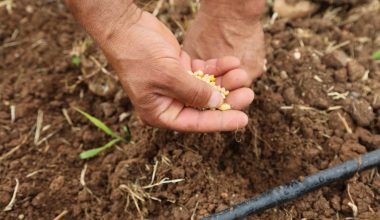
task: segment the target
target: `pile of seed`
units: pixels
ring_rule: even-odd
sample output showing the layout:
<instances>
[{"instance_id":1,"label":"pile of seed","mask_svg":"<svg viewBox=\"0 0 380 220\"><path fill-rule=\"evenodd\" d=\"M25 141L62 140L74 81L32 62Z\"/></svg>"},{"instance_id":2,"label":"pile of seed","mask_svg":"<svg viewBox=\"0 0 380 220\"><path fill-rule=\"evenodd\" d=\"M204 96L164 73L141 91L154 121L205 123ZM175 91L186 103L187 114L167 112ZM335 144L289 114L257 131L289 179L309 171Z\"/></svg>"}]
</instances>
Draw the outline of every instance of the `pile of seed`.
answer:
<instances>
[{"instance_id":1,"label":"pile of seed","mask_svg":"<svg viewBox=\"0 0 380 220\"><path fill-rule=\"evenodd\" d=\"M223 98L223 102L217 109L221 111L226 111L231 109L231 106L228 104L224 102L225 98L229 95L229 91L222 87L218 85L216 85L216 79L214 75L205 74L201 71L199 71L193 72L189 71L189 74L196 78L201 80L207 83L216 89L221 94Z\"/></svg>"}]
</instances>

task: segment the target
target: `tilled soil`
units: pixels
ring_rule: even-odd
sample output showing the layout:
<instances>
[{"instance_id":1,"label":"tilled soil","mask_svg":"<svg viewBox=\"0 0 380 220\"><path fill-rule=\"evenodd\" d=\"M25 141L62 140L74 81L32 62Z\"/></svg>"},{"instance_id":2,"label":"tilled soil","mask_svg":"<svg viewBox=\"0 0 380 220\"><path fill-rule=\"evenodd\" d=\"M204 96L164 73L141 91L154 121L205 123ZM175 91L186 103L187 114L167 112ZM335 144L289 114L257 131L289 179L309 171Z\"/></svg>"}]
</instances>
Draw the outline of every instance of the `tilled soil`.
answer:
<instances>
[{"instance_id":1,"label":"tilled soil","mask_svg":"<svg viewBox=\"0 0 380 220\"><path fill-rule=\"evenodd\" d=\"M0 210L4 209L11 200L18 180L16 199L10 212L0 211L0 219L113 219L136 219L142 216L147 219L183 219L198 218L226 208L283 183L306 176L380 147L380 64L371 58L372 51L380 47L380 3L376 0L363 4L324 5L313 17L293 20L277 19L271 22L269 9L264 21L267 45L267 73L255 83L256 100L249 109L250 121L248 128L229 133L199 134L186 134L147 127L137 118L127 97L113 78L111 69L99 51L75 22L61 1L15 1L11 12L0 6ZM298 200L251 217L250 219L343 219L353 217L360 219L378 219L380 215L380 177L376 168L309 194ZM109 139L72 108L79 107L101 119L115 130L120 131L122 126L128 124L132 132L132 143L121 144L88 161L79 160L78 153L106 143ZM178 38L182 40L181 23L185 28L192 15L189 5L185 4L165 10L165 2L160 18L171 25ZM141 188L164 180L185 179L181 182L161 184L148 188ZM71 60L72 54L80 54L81 63L78 67Z\"/></svg>"}]
</instances>

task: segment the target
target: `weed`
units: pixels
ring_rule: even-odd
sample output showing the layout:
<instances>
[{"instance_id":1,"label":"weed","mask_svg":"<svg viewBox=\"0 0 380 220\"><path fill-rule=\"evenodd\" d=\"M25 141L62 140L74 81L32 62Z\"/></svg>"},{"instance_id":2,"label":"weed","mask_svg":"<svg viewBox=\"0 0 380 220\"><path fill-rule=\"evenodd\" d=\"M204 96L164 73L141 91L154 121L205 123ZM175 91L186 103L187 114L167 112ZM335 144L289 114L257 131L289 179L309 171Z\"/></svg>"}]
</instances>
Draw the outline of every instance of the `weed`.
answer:
<instances>
[{"instance_id":1,"label":"weed","mask_svg":"<svg viewBox=\"0 0 380 220\"><path fill-rule=\"evenodd\" d=\"M380 49L378 49L378 50L374 52L372 56L374 58L372 59L379 60L380 60Z\"/></svg>"},{"instance_id":2,"label":"weed","mask_svg":"<svg viewBox=\"0 0 380 220\"><path fill-rule=\"evenodd\" d=\"M103 122L97 118L77 108L74 109L77 111L87 118L92 123L108 135L112 137L113 139L106 144L100 147L85 151L80 154L80 158L83 159L88 159L93 157L97 155L103 151L115 145L120 142L127 142L131 139L131 135L129 130L127 126L122 127L125 133L126 131L126 137L123 137L113 131Z\"/></svg>"},{"instance_id":3,"label":"weed","mask_svg":"<svg viewBox=\"0 0 380 220\"><path fill-rule=\"evenodd\" d=\"M76 55L73 55L71 58L71 63L76 66L79 66L81 62L81 60L80 56Z\"/></svg>"},{"instance_id":4,"label":"weed","mask_svg":"<svg viewBox=\"0 0 380 220\"><path fill-rule=\"evenodd\" d=\"M78 66L81 64L82 58L87 49L92 45L92 40L88 38L87 38L82 41L79 41L75 42L73 47L71 51L70 50L71 63L76 66Z\"/></svg>"}]
</instances>

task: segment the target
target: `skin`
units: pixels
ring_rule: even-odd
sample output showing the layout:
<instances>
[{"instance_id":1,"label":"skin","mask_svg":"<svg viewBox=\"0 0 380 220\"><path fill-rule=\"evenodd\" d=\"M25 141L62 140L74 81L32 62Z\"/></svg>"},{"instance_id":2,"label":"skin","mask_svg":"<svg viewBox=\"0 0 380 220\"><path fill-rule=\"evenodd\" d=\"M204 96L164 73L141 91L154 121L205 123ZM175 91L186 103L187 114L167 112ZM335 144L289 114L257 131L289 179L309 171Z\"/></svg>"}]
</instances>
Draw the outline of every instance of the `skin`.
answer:
<instances>
[{"instance_id":1,"label":"skin","mask_svg":"<svg viewBox=\"0 0 380 220\"><path fill-rule=\"evenodd\" d=\"M186 34L184 45L184 50L188 52L192 58L207 59L211 57L218 57L228 55L234 56L241 60L242 68L247 71L249 78L246 85L250 85L254 79L258 78L263 72L264 68L265 52L264 35L260 19L261 14L264 10L265 4L265 0L202 0L199 13Z\"/></svg>"},{"instance_id":2,"label":"skin","mask_svg":"<svg viewBox=\"0 0 380 220\"><path fill-rule=\"evenodd\" d=\"M253 101L254 93L249 87L253 78L248 72L242 69L240 59L225 52L222 57L216 51L208 57L191 58L181 47L169 29L151 14L140 9L130 0L65 0L74 16L95 40L102 50L118 74L122 85L128 94L139 116L146 124L156 127L172 129L177 131L198 132L230 131L245 127L248 123L248 116L240 110L245 108ZM186 72L190 70L202 70L206 73L215 75L219 84L231 92L226 101L232 106L233 110L223 112L219 111L200 111L192 107L217 107L223 102L220 94L206 83L194 78Z\"/></svg>"}]
</instances>

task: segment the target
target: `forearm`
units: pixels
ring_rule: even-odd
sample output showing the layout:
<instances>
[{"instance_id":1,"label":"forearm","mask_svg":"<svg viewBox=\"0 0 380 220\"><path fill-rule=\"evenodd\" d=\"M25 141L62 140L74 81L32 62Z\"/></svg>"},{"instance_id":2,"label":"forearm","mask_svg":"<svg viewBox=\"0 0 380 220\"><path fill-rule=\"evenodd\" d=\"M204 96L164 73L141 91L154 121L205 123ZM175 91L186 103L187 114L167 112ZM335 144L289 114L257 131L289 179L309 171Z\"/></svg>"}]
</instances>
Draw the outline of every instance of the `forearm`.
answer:
<instances>
[{"instance_id":1,"label":"forearm","mask_svg":"<svg viewBox=\"0 0 380 220\"><path fill-rule=\"evenodd\" d=\"M106 41L110 36L111 38L113 32L119 28L123 27L124 28L129 24L131 25L138 20L139 13L136 12L139 10L132 0L65 0L68 7L76 19L95 40L99 43Z\"/></svg>"},{"instance_id":2,"label":"forearm","mask_svg":"<svg viewBox=\"0 0 380 220\"><path fill-rule=\"evenodd\" d=\"M248 17L253 18L251 19L256 19L260 17L264 11L265 5L265 0L201 0L201 12L209 15L214 17L227 18L244 19Z\"/></svg>"}]
</instances>

